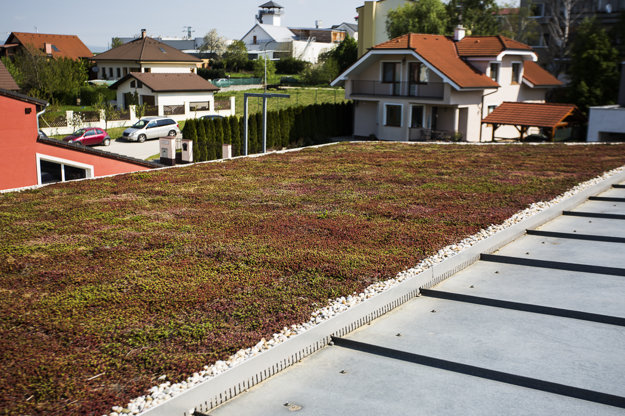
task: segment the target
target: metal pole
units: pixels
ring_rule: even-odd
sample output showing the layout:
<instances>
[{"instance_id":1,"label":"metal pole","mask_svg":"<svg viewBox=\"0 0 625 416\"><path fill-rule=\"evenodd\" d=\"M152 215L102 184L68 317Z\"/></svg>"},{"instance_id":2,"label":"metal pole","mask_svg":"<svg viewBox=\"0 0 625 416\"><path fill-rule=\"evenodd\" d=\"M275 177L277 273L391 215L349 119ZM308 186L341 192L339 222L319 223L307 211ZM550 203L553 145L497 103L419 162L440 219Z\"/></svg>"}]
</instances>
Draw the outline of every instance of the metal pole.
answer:
<instances>
[{"instance_id":1,"label":"metal pole","mask_svg":"<svg viewBox=\"0 0 625 416\"><path fill-rule=\"evenodd\" d=\"M265 95L263 98L263 141L262 152L266 154L267 148L267 98Z\"/></svg>"},{"instance_id":2,"label":"metal pole","mask_svg":"<svg viewBox=\"0 0 625 416\"><path fill-rule=\"evenodd\" d=\"M267 45L265 47L264 67L264 91L266 94L267 90L267 53L266 49Z\"/></svg>"},{"instance_id":3,"label":"metal pole","mask_svg":"<svg viewBox=\"0 0 625 416\"><path fill-rule=\"evenodd\" d=\"M248 155L248 97L245 93L244 96L244 126L243 155L246 156Z\"/></svg>"}]
</instances>

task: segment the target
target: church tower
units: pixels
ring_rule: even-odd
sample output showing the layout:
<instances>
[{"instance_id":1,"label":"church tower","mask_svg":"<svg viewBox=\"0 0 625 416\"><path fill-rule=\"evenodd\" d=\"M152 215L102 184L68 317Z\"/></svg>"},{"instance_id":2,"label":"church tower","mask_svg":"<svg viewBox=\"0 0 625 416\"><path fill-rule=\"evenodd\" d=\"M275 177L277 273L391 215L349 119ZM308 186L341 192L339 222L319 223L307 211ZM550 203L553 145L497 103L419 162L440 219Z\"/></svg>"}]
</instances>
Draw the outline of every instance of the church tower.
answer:
<instances>
[{"instance_id":1,"label":"church tower","mask_svg":"<svg viewBox=\"0 0 625 416\"><path fill-rule=\"evenodd\" d=\"M264 24L276 26L281 26L281 17L283 14L283 6L278 4L273 1L270 1L266 3L259 6L260 9L256 18L260 24Z\"/></svg>"}]
</instances>

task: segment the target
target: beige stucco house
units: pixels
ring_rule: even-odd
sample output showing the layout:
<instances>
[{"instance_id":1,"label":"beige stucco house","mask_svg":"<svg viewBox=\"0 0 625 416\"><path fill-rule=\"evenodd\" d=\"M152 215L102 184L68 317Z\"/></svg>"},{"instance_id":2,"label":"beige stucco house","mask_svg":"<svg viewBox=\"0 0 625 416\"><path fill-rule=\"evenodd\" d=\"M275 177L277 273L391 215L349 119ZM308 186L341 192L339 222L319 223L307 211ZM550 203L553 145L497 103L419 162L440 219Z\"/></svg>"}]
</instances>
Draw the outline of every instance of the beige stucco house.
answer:
<instances>
[{"instance_id":1,"label":"beige stucco house","mask_svg":"<svg viewBox=\"0 0 625 416\"><path fill-rule=\"evenodd\" d=\"M147 36L143 29L141 37L122 45L102 53L93 58L97 65L98 77L105 80L118 80L131 73L196 73L198 67L202 64L202 60L191 55L182 52L162 42Z\"/></svg>"},{"instance_id":2,"label":"beige stucco house","mask_svg":"<svg viewBox=\"0 0 625 416\"><path fill-rule=\"evenodd\" d=\"M356 9L358 16L358 56L360 57L366 53L370 48L383 42L389 40L386 29L386 21L388 16L388 12L411 2L413 0L372 0L363 2L365 3Z\"/></svg>"},{"instance_id":3,"label":"beige stucco house","mask_svg":"<svg viewBox=\"0 0 625 416\"><path fill-rule=\"evenodd\" d=\"M355 136L373 136L385 140L424 140L441 136L461 138L468 141L486 141L492 138L492 127L481 122L485 117L504 101L544 103L547 90L562 83L536 63L537 56L528 45L500 36L464 36L464 29L458 28L453 37L422 34L408 34L377 45L371 49L346 71L333 81L332 85L344 84L346 97L355 101ZM516 138L519 134L515 127L499 127L496 133L498 138Z\"/></svg>"}]
</instances>

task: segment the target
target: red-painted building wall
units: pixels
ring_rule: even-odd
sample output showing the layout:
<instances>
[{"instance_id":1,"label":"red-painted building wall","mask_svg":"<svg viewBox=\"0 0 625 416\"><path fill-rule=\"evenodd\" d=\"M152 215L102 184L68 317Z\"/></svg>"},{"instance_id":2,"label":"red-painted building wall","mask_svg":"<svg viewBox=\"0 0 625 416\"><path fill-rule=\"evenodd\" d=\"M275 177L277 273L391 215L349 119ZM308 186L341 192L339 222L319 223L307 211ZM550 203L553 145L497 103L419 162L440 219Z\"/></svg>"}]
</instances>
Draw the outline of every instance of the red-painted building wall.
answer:
<instances>
[{"instance_id":1,"label":"red-painted building wall","mask_svg":"<svg viewBox=\"0 0 625 416\"><path fill-rule=\"evenodd\" d=\"M91 172L93 177L144 170L148 170L148 167L110 158L46 144L37 141L37 134L36 105L19 99L0 95L0 190L17 188L35 185L39 184L37 154L44 158L58 159L92 167Z\"/></svg>"}]
</instances>

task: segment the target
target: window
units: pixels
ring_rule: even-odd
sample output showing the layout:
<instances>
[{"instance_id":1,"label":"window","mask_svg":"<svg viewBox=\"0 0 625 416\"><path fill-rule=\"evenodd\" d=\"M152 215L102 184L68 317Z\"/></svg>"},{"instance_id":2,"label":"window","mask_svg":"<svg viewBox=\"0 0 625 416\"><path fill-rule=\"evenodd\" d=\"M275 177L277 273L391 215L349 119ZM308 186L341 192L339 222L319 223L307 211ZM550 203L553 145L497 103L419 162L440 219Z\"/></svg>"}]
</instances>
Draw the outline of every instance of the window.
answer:
<instances>
[{"instance_id":1,"label":"window","mask_svg":"<svg viewBox=\"0 0 625 416\"><path fill-rule=\"evenodd\" d=\"M544 15L544 4L542 3L531 4L531 17L543 17Z\"/></svg>"},{"instance_id":2,"label":"window","mask_svg":"<svg viewBox=\"0 0 625 416\"><path fill-rule=\"evenodd\" d=\"M128 71L129 72L127 67L126 66L123 70L123 74L124 76L128 75Z\"/></svg>"},{"instance_id":3,"label":"window","mask_svg":"<svg viewBox=\"0 0 625 416\"><path fill-rule=\"evenodd\" d=\"M81 179L93 177L93 166L83 164L76 162L68 161L50 156L45 156L37 154L37 163L39 184L46 184Z\"/></svg>"},{"instance_id":4,"label":"window","mask_svg":"<svg viewBox=\"0 0 625 416\"><path fill-rule=\"evenodd\" d=\"M112 68L108 68L109 76L109 78L113 78L113 68L111 67Z\"/></svg>"},{"instance_id":5,"label":"window","mask_svg":"<svg viewBox=\"0 0 625 416\"><path fill-rule=\"evenodd\" d=\"M142 88L143 86L142 82L141 81L137 81L137 88Z\"/></svg>"},{"instance_id":6,"label":"window","mask_svg":"<svg viewBox=\"0 0 625 416\"><path fill-rule=\"evenodd\" d=\"M256 45L257 43L257 36L253 36L253 44Z\"/></svg>"},{"instance_id":7,"label":"window","mask_svg":"<svg viewBox=\"0 0 625 416\"><path fill-rule=\"evenodd\" d=\"M57 52L61 52L60 51L54 44L52 45L51 46L53 50L53 51Z\"/></svg>"},{"instance_id":8,"label":"window","mask_svg":"<svg viewBox=\"0 0 625 416\"><path fill-rule=\"evenodd\" d=\"M144 72L147 73L151 73L151 68L144 68Z\"/></svg>"},{"instance_id":9,"label":"window","mask_svg":"<svg viewBox=\"0 0 625 416\"><path fill-rule=\"evenodd\" d=\"M498 106L494 105L490 105L488 106L487 115L492 113L496 108Z\"/></svg>"},{"instance_id":10,"label":"window","mask_svg":"<svg viewBox=\"0 0 625 416\"><path fill-rule=\"evenodd\" d=\"M116 70L117 74L117 78L121 78L121 68L117 68Z\"/></svg>"},{"instance_id":11,"label":"window","mask_svg":"<svg viewBox=\"0 0 625 416\"><path fill-rule=\"evenodd\" d=\"M427 67L421 63L417 62L412 62L409 66L409 82L413 84L417 84L426 83L429 81L429 72Z\"/></svg>"},{"instance_id":12,"label":"window","mask_svg":"<svg viewBox=\"0 0 625 416\"><path fill-rule=\"evenodd\" d=\"M105 79L107 78L106 73L106 68L103 67L102 70L102 78Z\"/></svg>"},{"instance_id":13,"label":"window","mask_svg":"<svg viewBox=\"0 0 625 416\"><path fill-rule=\"evenodd\" d=\"M512 63L512 73L511 84L519 84L521 80L520 81L521 69L521 63L519 62L516 62Z\"/></svg>"},{"instance_id":14,"label":"window","mask_svg":"<svg viewBox=\"0 0 625 416\"><path fill-rule=\"evenodd\" d=\"M499 74L499 63L491 63L490 66L490 76L493 81L498 82Z\"/></svg>"},{"instance_id":15,"label":"window","mask_svg":"<svg viewBox=\"0 0 625 416\"><path fill-rule=\"evenodd\" d=\"M411 108L411 123L410 127L413 128L422 128L424 127L423 123L424 117L424 107L420 105L413 105Z\"/></svg>"},{"instance_id":16,"label":"window","mask_svg":"<svg viewBox=\"0 0 625 416\"><path fill-rule=\"evenodd\" d=\"M392 127L401 127L402 113L402 105L390 104L385 104L385 121L384 125Z\"/></svg>"},{"instance_id":17,"label":"window","mask_svg":"<svg viewBox=\"0 0 625 416\"><path fill-rule=\"evenodd\" d=\"M134 80L133 79L130 83L130 87L132 88L136 88L136 81Z\"/></svg>"},{"instance_id":18,"label":"window","mask_svg":"<svg viewBox=\"0 0 625 416\"><path fill-rule=\"evenodd\" d=\"M399 81L397 72L398 64L393 62L384 62L382 70L382 83L394 83Z\"/></svg>"},{"instance_id":19,"label":"window","mask_svg":"<svg viewBox=\"0 0 625 416\"><path fill-rule=\"evenodd\" d=\"M189 105L190 111L207 111L210 109L208 101L204 101L202 102L190 102Z\"/></svg>"}]
</instances>

